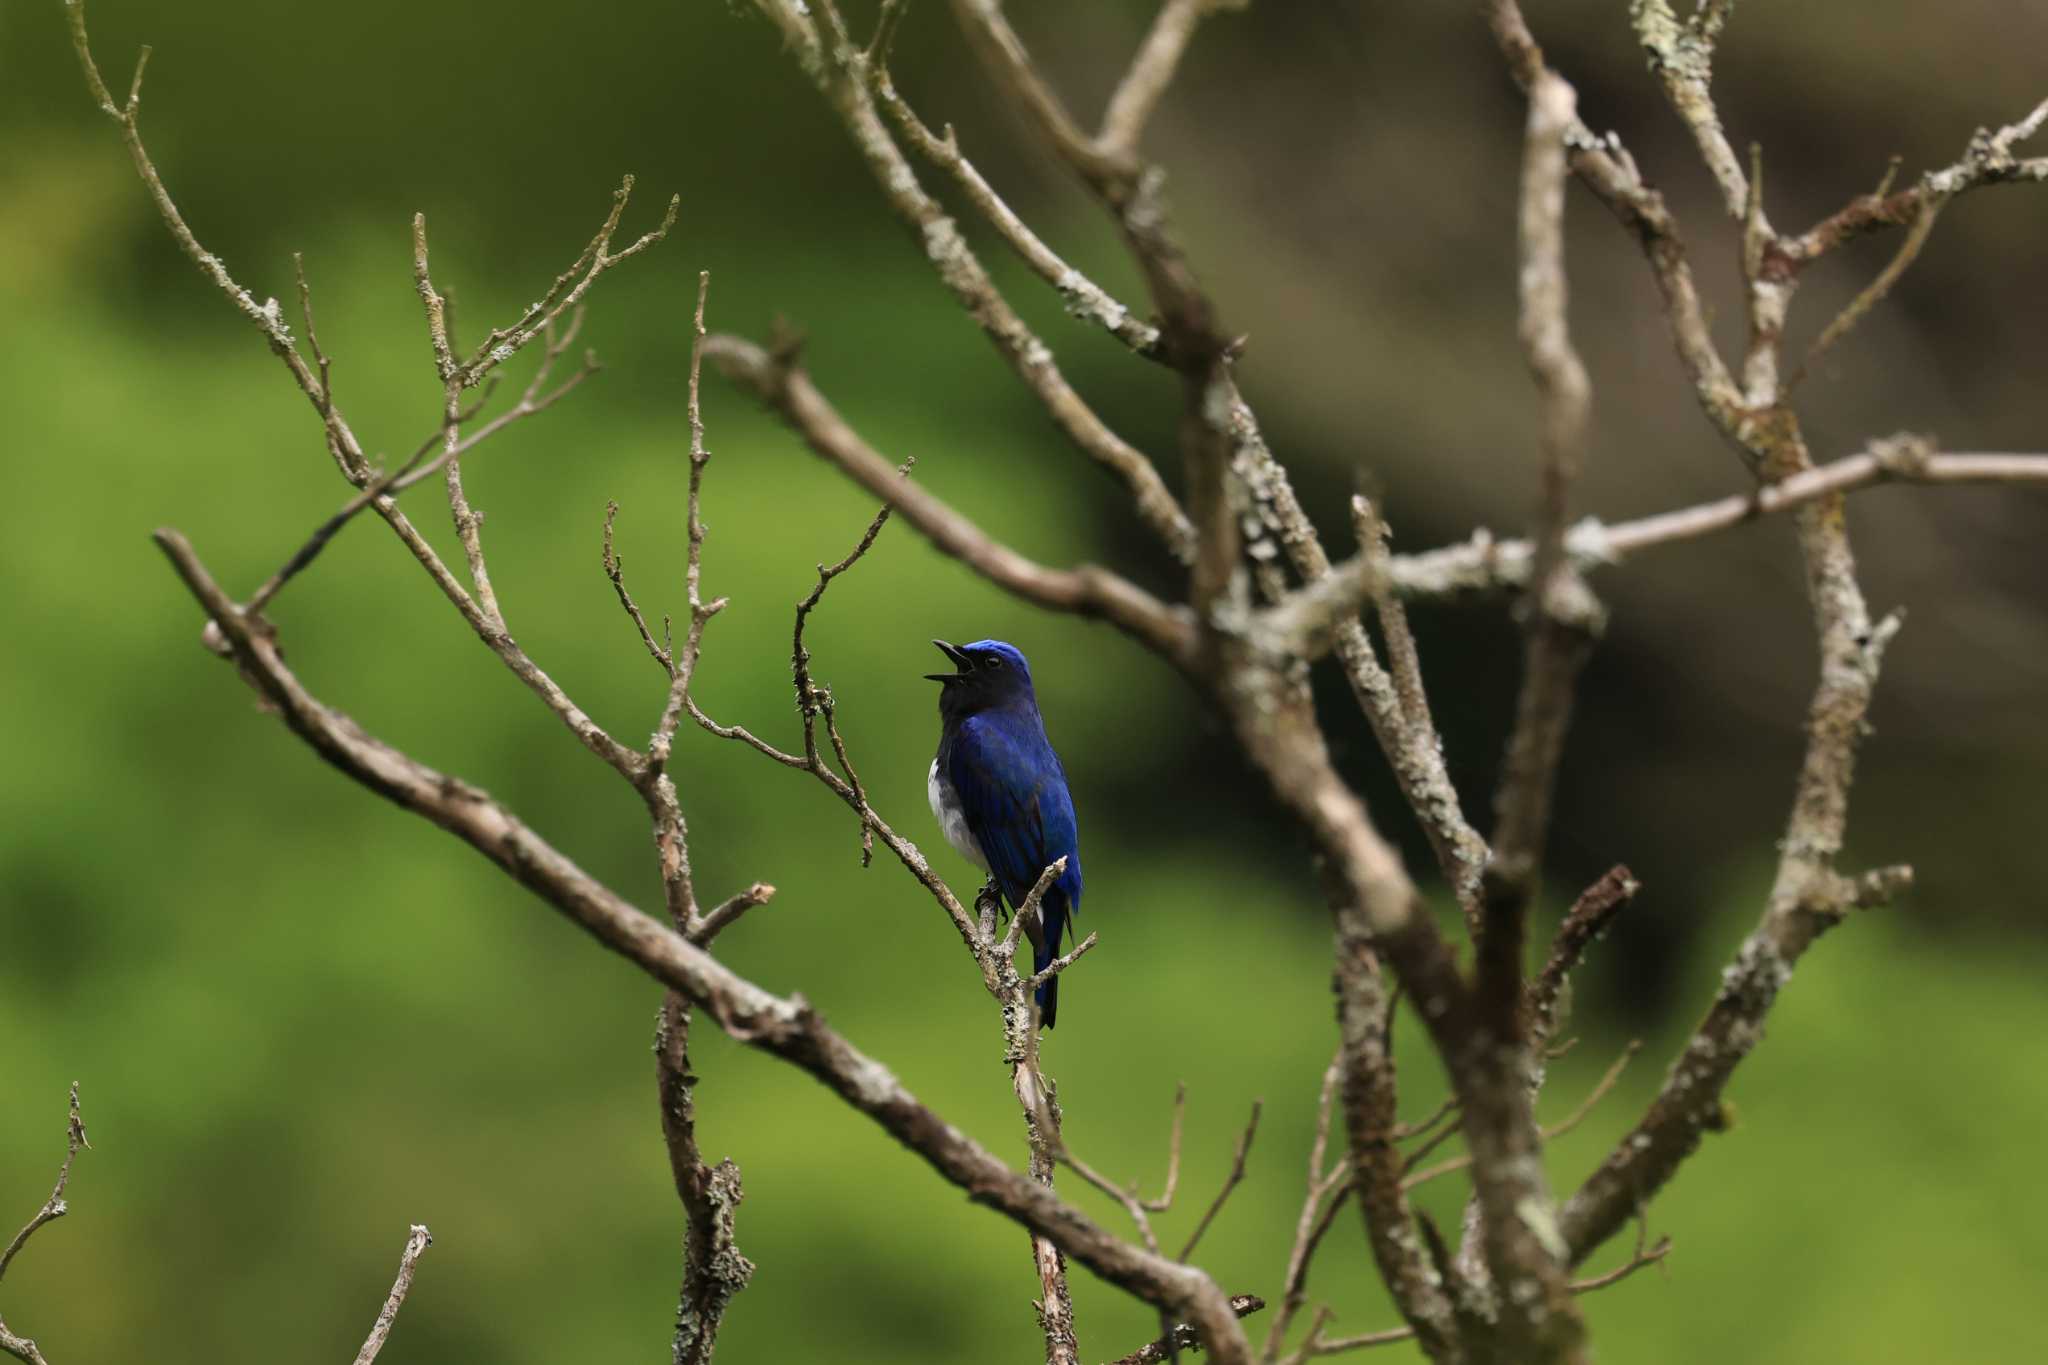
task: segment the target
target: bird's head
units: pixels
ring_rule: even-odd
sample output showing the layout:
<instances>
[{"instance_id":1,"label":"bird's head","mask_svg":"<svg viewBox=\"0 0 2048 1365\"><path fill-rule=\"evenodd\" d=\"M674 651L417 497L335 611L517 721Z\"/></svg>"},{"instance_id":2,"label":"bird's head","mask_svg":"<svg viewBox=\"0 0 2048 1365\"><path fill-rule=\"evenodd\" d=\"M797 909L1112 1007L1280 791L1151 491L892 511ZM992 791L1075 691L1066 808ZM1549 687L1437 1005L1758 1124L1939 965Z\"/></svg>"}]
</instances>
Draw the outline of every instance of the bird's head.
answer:
<instances>
[{"instance_id":1,"label":"bird's head","mask_svg":"<svg viewBox=\"0 0 2048 1365\"><path fill-rule=\"evenodd\" d=\"M961 647L936 639L932 643L945 654L957 671L924 675L942 684L941 711L950 714L966 714L1021 700L1028 701L1032 699L1032 683L1027 659L1016 647L998 640L982 640Z\"/></svg>"}]
</instances>

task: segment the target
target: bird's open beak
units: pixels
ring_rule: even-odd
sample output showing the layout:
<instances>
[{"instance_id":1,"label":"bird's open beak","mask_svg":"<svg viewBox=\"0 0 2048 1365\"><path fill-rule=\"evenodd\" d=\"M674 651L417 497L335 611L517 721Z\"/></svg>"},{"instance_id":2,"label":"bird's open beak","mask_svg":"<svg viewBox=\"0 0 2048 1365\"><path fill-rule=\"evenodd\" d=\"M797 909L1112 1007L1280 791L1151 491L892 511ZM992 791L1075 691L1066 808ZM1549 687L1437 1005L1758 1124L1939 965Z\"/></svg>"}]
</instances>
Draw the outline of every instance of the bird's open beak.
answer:
<instances>
[{"instance_id":1,"label":"bird's open beak","mask_svg":"<svg viewBox=\"0 0 2048 1365\"><path fill-rule=\"evenodd\" d=\"M929 680L945 683L956 681L963 677L972 666L971 658L957 647L945 641L934 639L931 643L948 657L949 661L955 664L959 671L952 673L933 674L923 675Z\"/></svg>"}]
</instances>

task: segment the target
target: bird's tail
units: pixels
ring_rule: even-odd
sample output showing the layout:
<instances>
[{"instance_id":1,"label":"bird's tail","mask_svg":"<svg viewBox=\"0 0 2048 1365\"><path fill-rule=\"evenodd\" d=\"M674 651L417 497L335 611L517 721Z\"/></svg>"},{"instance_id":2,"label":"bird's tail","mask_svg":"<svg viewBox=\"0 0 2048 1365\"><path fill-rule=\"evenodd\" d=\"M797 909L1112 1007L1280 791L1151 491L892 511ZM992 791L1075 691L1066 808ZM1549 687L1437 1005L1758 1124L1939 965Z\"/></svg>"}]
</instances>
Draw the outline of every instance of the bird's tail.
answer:
<instances>
[{"instance_id":1,"label":"bird's tail","mask_svg":"<svg viewBox=\"0 0 2048 1365\"><path fill-rule=\"evenodd\" d=\"M1056 975L1044 982L1036 991L1036 1000L1039 1007L1041 1028L1050 1029L1055 1025L1058 995L1059 979ZM1037 970L1043 970L1042 966Z\"/></svg>"},{"instance_id":2,"label":"bird's tail","mask_svg":"<svg viewBox=\"0 0 2048 1365\"><path fill-rule=\"evenodd\" d=\"M1034 972L1043 972L1059 954L1059 946L1068 921L1066 899L1055 889L1049 889L1041 905L1043 932L1034 952ZM1055 1025L1060 977L1054 975L1037 988L1035 999L1039 1008L1041 1028L1050 1029Z\"/></svg>"}]
</instances>

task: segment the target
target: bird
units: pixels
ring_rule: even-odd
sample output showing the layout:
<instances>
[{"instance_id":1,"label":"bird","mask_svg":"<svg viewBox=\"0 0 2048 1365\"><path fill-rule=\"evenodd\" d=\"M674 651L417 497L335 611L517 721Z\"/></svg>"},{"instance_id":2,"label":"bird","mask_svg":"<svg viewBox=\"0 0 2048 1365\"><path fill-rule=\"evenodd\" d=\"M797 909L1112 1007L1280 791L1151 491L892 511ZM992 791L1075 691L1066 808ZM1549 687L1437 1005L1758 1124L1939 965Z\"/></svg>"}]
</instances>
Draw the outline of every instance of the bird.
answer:
<instances>
[{"instance_id":1,"label":"bird","mask_svg":"<svg viewBox=\"0 0 2048 1365\"><path fill-rule=\"evenodd\" d=\"M941 739L927 779L931 809L949 845L990 876L1004 904L1016 911L1047 867L1065 856L1066 866L1048 887L1040 903L1041 931L1032 933L1035 972L1043 972L1058 955L1060 941L1080 905L1083 887L1075 812L1062 764L1046 735L1026 657L1006 641L987 639L961 646L933 639L957 671L924 675L940 684ZM1056 1020L1059 976L1044 981L1035 993L1042 1028L1051 1029Z\"/></svg>"}]
</instances>

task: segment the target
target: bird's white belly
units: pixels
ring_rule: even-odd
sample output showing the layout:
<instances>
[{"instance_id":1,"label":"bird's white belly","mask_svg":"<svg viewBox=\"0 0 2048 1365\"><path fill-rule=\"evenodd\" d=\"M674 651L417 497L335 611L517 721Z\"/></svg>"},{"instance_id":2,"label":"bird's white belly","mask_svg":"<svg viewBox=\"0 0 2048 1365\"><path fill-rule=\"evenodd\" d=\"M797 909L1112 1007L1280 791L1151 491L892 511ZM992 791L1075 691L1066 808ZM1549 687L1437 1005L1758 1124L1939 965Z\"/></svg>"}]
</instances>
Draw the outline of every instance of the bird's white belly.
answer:
<instances>
[{"instance_id":1,"label":"bird's white belly","mask_svg":"<svg viewBox=\"0 0 2048 1365\"><path fill-rule=\"evenodd\" d=\"M942 774L935 757L928 775L928 800L935 819L948 843L965 858L985 872L989 871L987 861L969 828L964 812L953 785Z\"/></svg>"}]
</instances>

